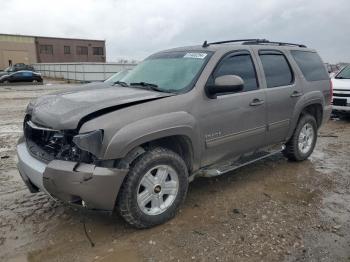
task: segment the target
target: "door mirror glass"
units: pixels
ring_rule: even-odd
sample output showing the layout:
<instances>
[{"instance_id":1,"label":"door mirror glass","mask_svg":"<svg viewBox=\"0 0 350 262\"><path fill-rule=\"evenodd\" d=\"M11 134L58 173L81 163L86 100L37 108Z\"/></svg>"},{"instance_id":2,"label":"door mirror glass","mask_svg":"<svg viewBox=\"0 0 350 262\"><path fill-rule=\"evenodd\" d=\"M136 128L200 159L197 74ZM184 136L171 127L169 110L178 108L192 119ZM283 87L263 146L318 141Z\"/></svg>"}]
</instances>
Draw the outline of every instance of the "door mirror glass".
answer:
<instances>
[{"instance_id":1,"label":"door mirror glass","mask_svg":"<svg viewBox=\"0 0 350 262\"><path fill-rule=\"evenodd\" d=\"M239 92L243 90L244 82L244 80L240 77L236 75L224 75L217 77L214 81L214 85L210 85L206 87L207 95L211 98L215 98L216 96L230 93Z\"/></svg>"}]
</instances>

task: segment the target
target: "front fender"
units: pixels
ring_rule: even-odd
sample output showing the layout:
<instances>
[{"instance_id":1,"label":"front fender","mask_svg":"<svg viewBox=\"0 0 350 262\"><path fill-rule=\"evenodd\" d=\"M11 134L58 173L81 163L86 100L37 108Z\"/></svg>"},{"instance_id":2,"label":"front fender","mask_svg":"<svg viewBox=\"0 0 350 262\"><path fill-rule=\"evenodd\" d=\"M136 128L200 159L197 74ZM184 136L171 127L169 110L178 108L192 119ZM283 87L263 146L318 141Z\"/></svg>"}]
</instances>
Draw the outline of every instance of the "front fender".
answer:
<instances>
[{"instance_id":1,"label":"front fender","mask_svg":"<svg viewBox=\"0 0 350 262\"><path fill-rule=\"evenodd\" d=\"M147 142L170 136L181 135L188 137L192 143L194 157L194 161L199 158L200 150L200 145L198 131L198 127L195 118L187 112L180 111L182 112L175 112L163 114L139 120L131 123L119 129L109 142L103 157L105 159L116 159L125 157L132 149Z\"/></svg>"}]
</instances>

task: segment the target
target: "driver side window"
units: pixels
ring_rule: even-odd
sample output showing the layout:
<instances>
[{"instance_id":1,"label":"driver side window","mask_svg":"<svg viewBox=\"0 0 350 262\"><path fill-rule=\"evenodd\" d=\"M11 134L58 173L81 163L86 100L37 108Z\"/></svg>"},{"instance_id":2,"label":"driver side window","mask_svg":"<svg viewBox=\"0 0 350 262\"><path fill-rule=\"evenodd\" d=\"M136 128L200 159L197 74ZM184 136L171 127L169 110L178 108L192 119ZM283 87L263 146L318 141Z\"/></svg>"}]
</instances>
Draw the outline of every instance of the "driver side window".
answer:
<instances>
[{"instance_id":1,"label":"driver side window","mask_svg":"<svg viewBox=\"0 0 350 262\"><path fill-rule=\"evenodd\" d=\"M256 75L256 71L250 54L246 52L236 54L232 53L226 56L219 64L215 70L212 77L211 77L210 81L214 81L215 78L224 75L236 75L241 77L244 81L244 86L242 92L250 91L258 89L258 83Z\"/></svg>"}]
</instances>

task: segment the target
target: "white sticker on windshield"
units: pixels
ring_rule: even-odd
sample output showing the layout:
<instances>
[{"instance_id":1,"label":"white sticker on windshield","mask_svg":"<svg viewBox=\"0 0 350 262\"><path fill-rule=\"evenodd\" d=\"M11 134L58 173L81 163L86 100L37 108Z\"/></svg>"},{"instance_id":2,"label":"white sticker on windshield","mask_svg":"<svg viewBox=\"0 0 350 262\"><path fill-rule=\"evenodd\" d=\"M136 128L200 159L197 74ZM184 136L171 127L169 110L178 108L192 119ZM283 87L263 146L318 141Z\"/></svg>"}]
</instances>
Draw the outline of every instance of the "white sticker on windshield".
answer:
<instances>
[{"instance_id":1,"label":"white sticker on windshield","mask_svg":"<svg viewBox=\"0 0 350 262\"><path fill-rule=\"evenodd\" d=\"M184 58L192 58L203 59L208 55L205 53L186 53L184 56Z\"/></svg>"}]
</instances>

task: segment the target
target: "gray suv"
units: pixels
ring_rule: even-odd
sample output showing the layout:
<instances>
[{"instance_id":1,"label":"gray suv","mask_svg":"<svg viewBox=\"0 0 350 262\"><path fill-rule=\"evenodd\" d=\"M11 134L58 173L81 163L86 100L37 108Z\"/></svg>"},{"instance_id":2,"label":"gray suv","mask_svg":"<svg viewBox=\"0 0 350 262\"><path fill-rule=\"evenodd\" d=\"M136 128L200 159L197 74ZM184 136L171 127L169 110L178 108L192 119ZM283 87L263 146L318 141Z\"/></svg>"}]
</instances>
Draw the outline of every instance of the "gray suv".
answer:
<instances>
[{"instance_id":1,"label":"gray suv","mask_svg":"<svg viewBox=\"0 0 350 262\"><path fill-rule=\"evenodd\" d=\"M316 52L303 45L268 41L259 39L248 39L209 43L197 46L183 47L164 51L151 55L113 85L100 83L40 97L28 105L24 122L24 135L19 141L17 147L19 172L31 192L43 191L56 199L90 209L108 211L113 211L115 207L127 222L138 228L151 227L171 219L185 199L189 183L196 177L202 176L209 177L219 176L242 166L280 152L293 162L307 159L314 150L318 128L330 117L332 93L330 82L325 66Z\"/></svg>"}]
</instances>

